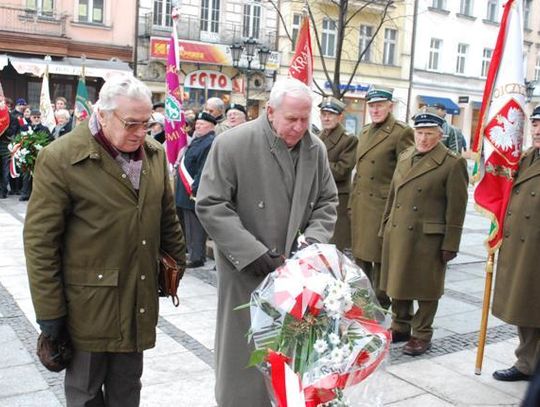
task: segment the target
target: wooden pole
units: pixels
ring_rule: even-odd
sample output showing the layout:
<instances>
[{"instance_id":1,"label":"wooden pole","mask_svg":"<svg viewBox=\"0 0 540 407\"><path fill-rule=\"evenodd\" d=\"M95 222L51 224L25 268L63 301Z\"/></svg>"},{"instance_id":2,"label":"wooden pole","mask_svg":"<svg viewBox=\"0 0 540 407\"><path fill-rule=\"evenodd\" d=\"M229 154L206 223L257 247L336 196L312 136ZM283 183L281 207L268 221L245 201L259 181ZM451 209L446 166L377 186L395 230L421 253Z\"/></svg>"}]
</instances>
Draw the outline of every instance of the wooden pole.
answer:
<instances>
[{"instance_id":1,"label":"wooden pole","mask_svg":"<svg viewBox=\"0 0 540 407\"><path fill-rule=\"evenodd\" d=\"M487 333L487 326L489 314L491 295L494 260L494 253L490 253L486 265L486 273L484 293L482 313L482 317L480 327L478 345L475 369L475 374L480 375L481 373L485 346Z\"/></svg>"}]
</instances>

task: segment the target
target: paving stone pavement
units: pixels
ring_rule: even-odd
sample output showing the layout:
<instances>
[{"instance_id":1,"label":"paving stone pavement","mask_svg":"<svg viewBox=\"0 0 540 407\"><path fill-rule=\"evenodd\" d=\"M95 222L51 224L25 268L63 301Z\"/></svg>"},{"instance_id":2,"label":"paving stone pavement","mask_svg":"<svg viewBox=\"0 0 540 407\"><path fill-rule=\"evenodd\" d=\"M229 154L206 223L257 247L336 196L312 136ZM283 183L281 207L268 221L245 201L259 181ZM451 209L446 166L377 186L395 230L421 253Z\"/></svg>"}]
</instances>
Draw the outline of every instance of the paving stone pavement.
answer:
<instances>
[{"instance_id":1,"label":"paving stone pavement","mask_svg":"<svg viewBox=\"0 0 540 407\"><path fill-rule=\"evenodd\" d=\"M489 224L487 220L474 211L470 195L460 253L450 265L446 277L446 291L440 302L434 325L435 331L432 349L422 356L414 358L401 354L401 344L392 345L386 369L371 377L366 384L381 391L380 404L393 407L480 406L518 406L528 383L503 383L495 381L491 376L493 370L510 366L514 361L514 350L517 344L517 330L490 315L488 327L488 336L482 375L473 375L484 286L484 273L486 254L483 244ZM180 287L181 306L177 309L166 299L162 298L156 348L146 351L141 406L215 407L216 403L213 395L214 377L213 342L216 314L216 273L210 260L204 267L188 271ZM65 404L63 393L63 375L49 372L40 365L35 354L35 344L38 334L27 282L23 250L22 233L26 204L11 196L0 202L0 306L0 406L61 406Z\"/></svg>"}]
</instances>

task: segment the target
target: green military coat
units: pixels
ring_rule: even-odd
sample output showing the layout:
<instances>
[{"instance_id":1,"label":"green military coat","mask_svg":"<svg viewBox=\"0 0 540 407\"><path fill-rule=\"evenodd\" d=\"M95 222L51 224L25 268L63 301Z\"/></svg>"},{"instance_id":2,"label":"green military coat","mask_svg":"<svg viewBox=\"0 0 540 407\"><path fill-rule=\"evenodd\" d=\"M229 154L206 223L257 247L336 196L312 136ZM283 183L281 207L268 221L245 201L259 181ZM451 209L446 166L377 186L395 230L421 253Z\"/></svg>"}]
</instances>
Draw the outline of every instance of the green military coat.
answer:
<instances>
[{"instance_id":1,"label":"green military coat","mask_svg":"<svg viewBox=\"0 0 540 407\"><path fill-rule=\"evenodd\" d=\"M441 250L458 252L468 197L467 189L468 179L466 161L439 143L434 149L427 153L412 167L412 157L416 149L412 146L400 156L392 182L382 224L384 228L380 287L389 297L402 300L412 299L419 300L435 300L441 297L444 291L444 281L446 264L442 262Z\"/></svg>"},{"instance_id":2,"label":"green military coat","mask_svg":"<svg viewBox=\"0 0 540 407\"><path fill-rule=\"evenodd\" d=\"M492 312L497 317L508 323L523 327L533 327L540 328L540 314L537 310L540 302L540 274L538 269L540 262L540 160L534 160L535 148L530 148L521 160L519 171L514 183L504 223L503 240L498 256Z\"/></svg>"},{"instance_id":3,"label":"green military coat","mask_svg":"<svg viewBox=\"0 0 540 407\"><path fill-rule=\"evenodd\" d=\"M336 244L337 248L342 251L346 248L351 248L351 236L350 219L347 208L351 186L351 173L356 163L355 156L358 139L353 135L349 134L340 123L338 126L329 132L323 132L320 137L326 147L331 171L338 190L339 203L337 211L337 220L333 237L330 242Z\"/></svg>"},{"instance_id":4,"label":"green military coat","mask_svg":"<svg viewBox=\"0 0 540 407\"><path fill-rule=\"evenodd\" d=\"M196 211L202 224L217 246L215 254L218 274L218 304L215 347L216 361L216 399L219 407L266 407L270 404L262 374L255 368L246 368L252 347L247 344L246 334L250 326L250 316L248 308L235 312L234 308L249 302L252 291L265 279L243 269L270 249L289 258L299 233L326 244L332 236L336 219L337 191L330 171L325 147L318 138L307 133L298 144L298 159L295 165L285 143L274 134L266 115L262 115L257 119L227 131L216 138L210 151L202 174L197 196Z\"/></svg>"},{"instance_id":5,"label":"green military coat","mask_svg":"<svg viewBox=\"0 0 540 407\"><path fill-rule=\"evenodd\" d=\"M76 349L93 352L126 352L141 351L154 346L158 311L157 279L159 248L163 248L180 263L184 263L184 240L176 214L168 176L164 151L158 143L149 139L145 141L139 193L135 191L129 179L118 164L90 134L87 120L70 133L47 146L40 152L35 170L32 195L28 206L24 229L25 254L32 298L37 318L41 320L48 320L66 316L69 331Z\"/></svg>"},{"instance_id":6,"label":"green military coat","mask_svg":"<svg viewBox=\"0 0 540 407\"><path fill-rule=\"evenodd\" d=\"M412 129L404 123L396 120L391 113L384 122L378 126L371 124L364 127L360 133L356 156L356 170L349 205L351 212L352 250L355 257L365 261L380 262L381 258L382 240L377 236L385 206L391 181L399 154L408 147L414 144L413 133Z\"/></svg>"}]
</instances>

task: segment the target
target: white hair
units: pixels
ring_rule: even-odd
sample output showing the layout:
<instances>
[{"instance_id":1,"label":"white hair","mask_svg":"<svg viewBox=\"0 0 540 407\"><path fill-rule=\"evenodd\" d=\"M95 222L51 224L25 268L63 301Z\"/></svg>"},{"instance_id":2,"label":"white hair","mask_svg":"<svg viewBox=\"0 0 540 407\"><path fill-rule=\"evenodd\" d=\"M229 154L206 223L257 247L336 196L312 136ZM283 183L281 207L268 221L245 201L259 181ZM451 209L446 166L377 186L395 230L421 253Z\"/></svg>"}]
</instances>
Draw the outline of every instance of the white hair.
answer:
<instances>
[{"instance_id":1,"label":"white hair","mask_svg":"<svg viewBox=\"0 0 540 407\"><path fill-rule=\"evenodd\" d=\"M212 97L207 100L206 105L209 105L218 110L222 113L225 111L225 105L222 99L217 97Z\"/></svg>"},{"instance_id":2,"label":"white hair","mask_svg":"<svg viewBox=\"0 0 540 407\"><path fill-rule=\"evenodd\" d=\"M54 112L54 116L57 117L62 117L67 120L69 120L71 117L69 111L66 109L59 109Z\"/></svg>"},{"instance_id":3,"label":"white hair","mask_svg":"<svg viewBox=\"0 0 540 407\"><path fill-rule=\"evenodd\" d=\"M304 96L312 102L313 100L313 93L311 89L306 85L302 82L293 78L279 79L273 86L269 96L268 105L269 106L275 109L280 105L285 95L289 95L297 97L301 97Z\"/></svg>"},{"instance_id":4,"label":"white hair","mask_svg":"<svg viewBox=\"0 0 540 407\"><path fill-rule=\"evenodd\" d=\"M124 75L118 75L106 81L101 89L99 93L99 99L96 103L97 109L104 111L112 111L118 107L117 99L119 96L123 96L132 99L147 101L150 106L152 103L152 94L149 88L144 83L132 76Z\"/></svg>"}]
</instances>

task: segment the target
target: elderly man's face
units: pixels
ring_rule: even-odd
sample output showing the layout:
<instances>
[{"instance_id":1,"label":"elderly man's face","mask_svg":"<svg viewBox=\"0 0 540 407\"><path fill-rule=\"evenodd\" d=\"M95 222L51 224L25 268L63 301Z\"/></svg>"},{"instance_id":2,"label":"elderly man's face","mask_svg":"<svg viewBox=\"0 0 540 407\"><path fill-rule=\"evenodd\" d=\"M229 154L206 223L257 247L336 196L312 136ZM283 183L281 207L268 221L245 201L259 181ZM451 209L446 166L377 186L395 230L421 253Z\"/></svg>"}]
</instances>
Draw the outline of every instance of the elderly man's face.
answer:
<instances>
[{"instance_id":1,"label":"elderly man's face","mask_svg":"<svg viewBox=\"0 0 540 407\"><path fill-rule=\"evenodd\" d=\"M276 107L268 106L268 118L277 134L285 142L288 147L293 147L298 143L307 131L310 124L310 119L312 103L308 96L300 96L285 94L280 105Z\"/></svg>"},{"instance_id":2,"label":"elderly man's face","mask_svg":"<svg viewBox=\"0 0 540 407\"><path fill-rule=\"evenodd\" d=\"M241 111L234 109L232 109L227 112L227 120L228 122L231 127L235 127L242 123L246 122L246 115Z\"/></svg>"},{"instance_id":3,"label":"elderly man's face","mask_svg":"<svg viewBox=\"0 0 540 407\"><path fill-rule=\"evenodd\" d=\"M32 125L36 125L41 123L41 117L37 115L32 115L31 114L30 119Z\"/></svg>"},{"instance_id":4,"label":"elderly man's face","mask_svg":"<svg viewBox=\"0 0 540 407\"><path fill-rule=\"evenodd\" d=\"M204 111L210 114L215 117L219 117L222 113L217 107L211 103L207 103L205 106Z\"/></svg>"},{"instance_id":5,"label":"elderly man's face","mask_svg":"<svg viewBox=\"0 0 540 407\"><path fill-rule=\"evenodd\" d=\"M438 143L442 138L442 130L438 127L426 127L422 128L414 128L414 135L416 150L421 153L426 153L432 150Z\"/></svg>"},{"instance_id":6,"label":"elderly man's face","mask_svg":"<svg viewBox=\"0 0 540 407\"><path fill-rule=\"evenodd\" d=\"M368 111L370 116L373 123L378 124L384 122L392 110L392 106L393 106L392 102L388 101L381 101L377 102L368 103Z\"/></svg>"},{"instance_id":7,"label":"elderly man's face","mask_svg":"<svg viewBox=\"0 0 540 407\"><path fill-rule=\"evenodd\" d=\"M205 120L197 120L195 124L195 129L194 136L196 137L200 137L204 136L215 129L215 125L212 123Z\"/></svg>"},{"instance_id":8,"label":"elderly man's face","mask_svg":"<svg viewBox=\"0 0 540 407\"><path fill-rule=\"evenodd\" d=\"M148 129L148 123L151 118L152 110L152 105L149 100L139 99L133 99L123 96L118 96L116 100L118 108L110 112L104 111L99 111L99 118L102 129L104 135L115 148L122 152L128 153L136 151L143 143Z\"/></svg>"},{"instance_id":9,"label":"elderly man's face","mask_svg":"<svg viewBox=\"0 0 540 407\"><path fill-rule=\"evenodd\" d=\"M338 114L327 111L321 111L320 116L321 120L321 124L324 130L328 130L329 131L335 129L338 125L342 118L342 114Z\"/></svg>"},{"instance_id":10,"label":"elderly man's face","mask_svg":"<svg viewBox=\"0 0 540 407\"><path fill-rule=\"evenodd\" d=\"M533 138L533 144L534 148L540 149L540 120L532 120L531 125L531 131Z\"/></svg>"}]
</instances>

